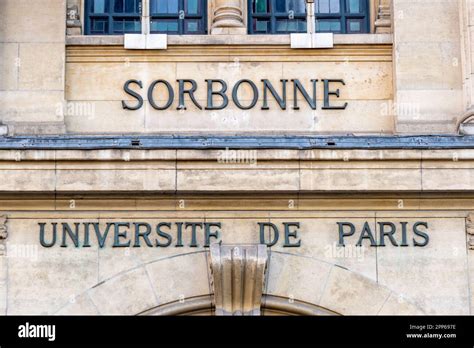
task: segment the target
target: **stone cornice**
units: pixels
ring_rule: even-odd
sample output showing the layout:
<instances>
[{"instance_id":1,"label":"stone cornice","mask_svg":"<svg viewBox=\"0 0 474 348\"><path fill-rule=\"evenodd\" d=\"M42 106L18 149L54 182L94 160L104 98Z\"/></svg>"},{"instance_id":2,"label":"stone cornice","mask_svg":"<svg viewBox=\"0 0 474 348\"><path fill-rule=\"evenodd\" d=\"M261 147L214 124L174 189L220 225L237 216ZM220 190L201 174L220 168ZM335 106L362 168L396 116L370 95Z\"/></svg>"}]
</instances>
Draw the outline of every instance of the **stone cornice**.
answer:
<instances>
[{"instance_id":1,"label":"stone cornice","mask_svg":"<svg viewBox=\"0 0 474 348\"><path fill-rule=\"evenodd\" d=\"M231 45L242 46L265 45L269 46L274 45L283 45L289 48L290 44L290 35L168 35L168 46L193 46L198 45L207 46L226 46ZM334 41L335 45L392 45L393 38L391 34L334 34ZM123 46L124 42L123 35L94 36L84 35L78 35L76 36L68 36L65 43L69 46Z\"/></svg>"}]
</instances>

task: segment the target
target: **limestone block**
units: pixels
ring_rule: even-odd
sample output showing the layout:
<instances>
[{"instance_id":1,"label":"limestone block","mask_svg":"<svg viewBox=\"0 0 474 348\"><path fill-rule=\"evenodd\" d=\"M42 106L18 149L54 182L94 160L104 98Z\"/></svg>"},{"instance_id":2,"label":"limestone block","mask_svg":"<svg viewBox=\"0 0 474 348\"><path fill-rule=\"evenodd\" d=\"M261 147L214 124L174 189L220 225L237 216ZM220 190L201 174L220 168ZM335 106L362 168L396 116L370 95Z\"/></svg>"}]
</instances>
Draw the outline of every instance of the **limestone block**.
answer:
<instances>
[{"instance_id":1,"label":"limestone block","mask_svg":"<svg viewBox=\"0 0 474 348\"><path fill-rule=\"evenodd\" d=\"M42 164L23 162L25 163L9 162L0 162L0 171L2 174L2 179L0 182L0 191L18 192L21 191L31 191L35 192L42 191L49 191L54 190L54 163L46 163Z\"/></svg>"},{"instance_id":2,"label":"limestone block","mask_svg":"<svg viewBox=\"0 0 474 348\"><path fill-rule=\"evenodd\" d=\"M439 191L470 190L474 187L474 174L473 170L474 166L474 161L458 161L454 155L450 161L440 163L435 161L423 161L423 169L422 173L423 183L423 190L430 191Z\"/></svg>"},{"instance_id":3,"label":"limestone block","mask_svg":"<svg viewBox=\"0 0 474 348\"><path fill-rule=\"evenodd\" d=\"M151 285L150 280L145 269L141 267L131 270L128 272L120 274L113 278L101 283L89 290L89 294L94 304L102 315L135 315L154 307L158 304L154 291Z\"/></svg>"},{"instance_id":4,"label":"limestone block","mask_svg":"<svg viewBox=\"0 0 474 348\"><path fill-rule=\"evenodd\" d=\"M376 315L390 295L390 290L380 286L375 282L358 274L349 271L340 267L334 266L331 270L326 284L325 289L320 301L320 306L334 311L341 314L348 315Z\"/></svg>"},{"instance_id":5,"label":"limestone block","mask_svg":"<svg viewBox=\"0 0 474 348\"><path fill-rule=\"evenodd\" d=\"M271 247L272 252L275 251L283 253L288 253L318 260L331 265L338 265L360 274L375 281L377 279L376 272L376 250L365 241L362 247L355 248L359 237L359 233L364 225L367 221L373 234L376 230L374 214L360 212L356 217L348 217L343 215L339 218L310 218L311 212L307 212L306 216L282 218L272 218L269 220L279 228L279 242ZM290 238L291 244L301 240L300 248L284 247L284 233L283 222L293 222L298 221L300 225L297 232L298 238ZM338 247L339 240L338 227L337 222L347 221L349 219L354 225L357 232L352 236L344 238L347 247ZM366 215L361 219L361 215Z\"/></svg>"},{"instance_id":6,"label":"limestone block","mask_svg":"<svg viewBox=\"0 0 474 348\"><path fill-rule=\"evenodd\" d=\"M63 116L61 111L64 99L64 92L60 91L0 91L0 103L2 106L0 109L0 118L3 122L8 124L12 123L33 122L63 122Z\"/></svg>"},{"instance_id":7,"label":"limestone block","mask_svg":"<svg viewBox=\"0 0 474 348\"><path fill-rule=\"evenodd\" d=\"M426 247L397 247L389 245L377 249L378 281L417 305L429 314L441 315L446 314L456 314L460 315L469 314L469 304L467 264L465 223L464 218L428 219L428 233L430 240ZM406 221L401 218L391 218L391 222ZM420 217L419 220L427 220Z\"/></svg>"},{"instance_id":8,"label":"limestone block","mask_svg":"<svg viewBox=\"0 0 474 348\"><path fill-rule=\"evenodd\" d=\"M222 164L209 168L200 168L178 169L177 178L177 189L181 191L253 191L258 187L260 190L279 191L297 190L299 183L299 174L297 168L276 168L263 171L259 171L259 176L255 175L260 168L246 168L244 164L241 168L236 167L239 165Z\"/></svg>"},{"instance_id":9,"label":"limestone block","mask_svg":"<svg viewBox=\"0 0 474 348\"><path fill-rule=\"evenodd\" d=\"M3 0L0 5L0 42L55 42L59 43L65 41L66 7L66 0L59 0L55 1L45 0Z\"/></svg>"},{"instance_id":10,"label":"limestone block","mask_svg":"<svg viewBox=\"0 0 474 348\"><path fill-rule=\"evenodd\" d=\"M18 57L19 45L15 43L0 43L0 91L11 90L16 90L18 87L18 74L19 62Z\"/></svg>"},{"instance_id":11,"label":"limestone block","mask_svg":"<svg viewBox=\"0 0 474 348\"><path fill-rule=\"evenodd\" d=\"M75 133L88 134L95 134L114 133L118 134L131 133L138 133L145 132L145 113L148 105L139 110L131 111L123 109L120 101L107 101L75 100L64 103L65 121L68 130Z\"/></svg>"},{"instance_id":12,"label":"limestone block","mask_svg":"<svg viewBox=\"0 0 474 348\"><path fill-rule=\"evenodd\" d=\"M55 314L60 315L98 315L100 314L97 309L95 305L92 301L87 292L86 292L74 298L72 298L66 306L62 308Z\"/></svg>"},{"instance_id":13,"label":"limestone block","mask_svg":"<svg viewBox=\"0 0 474 348\"><path fill-rule=\"evenodd\" d=\"M21 43L19 51L20 62L19 73L19 88L22 90L40 90L38 91L50 90L55 91L60 90L64 90L64 74L65 46L61 43Z\"/></svg>"},{"instance_id":14,"label":"limestone block","mask_svg":"<svg viewBox=\"0 0 474 348\"><path fill-rule=\"evenodd\" d=\"M407 299L400 295L398 295L392 292L387 300L382 307L378 313L378 315L427 315L423 310L407 300Z\"/></svg>"},{"instance_id":15,"label":"limestone block","mask_svg":"<svg viewBox=\"0 0 474 348\"><path fill-rule=\"evenodd\" d=\"M200 252L180 255L180 256L146 264L146 269L149 274L153 287L157 295L159 303L163 304L176 301L182 301L190 297L205 295L210 293L208 278L207 259L206 253Z\"/></svg>"},{"instance_id":16,"label":"limestone block","mask_svg":"<svg viewBox=\"0 0 474 348\"><path fill-rule=\"evenodd\" d=\"M445 1L441 0L434 1L426 0L419 0L415 1L407 0L393 0L394 24L394 28L397 42L418 42L422 43L429 42L437 42L458 41L459 35L459 12L458 1L449 0Z\"/></svg>"},{"instance_id":17,"label":"limestone block","mask_svg":"<svg viewBox=\"0 0 474 348\"><path fill-rule=\"evenodd\" d=\"M425 88L434 90L443 89L460 89L462 81L462 72L460 68L459 46L458 42L429 42L423 43L423 49L420 49L420 42L404 42L397 45L397 54L401 59L397 60L397 86L403 90L421 90ZM432 98L431 103L439 104L438 100Z\"/></svg>"},{"instance_id":18,"label":"limestone block","mask_svg":"<svg viewBox=\"0 0 474 348\"><path fill-rule=\"evenodd\" d=\"M289 301L298 300L315 304L319 304L326 284L331 267L330 264L313 258L297 255L289 255L278 252L271 252L269 264L267 285L265 291L266 294L289 298Z\"/></svg>"},{"instance_id":19,"label":"limestone block","mask_svg":"<svg viewBox=\"0 0 474 348\"><path fill-rule=\"evenodd\" d=\"M64 164L58 164L56 172L56 191L101 191L106 190L117 191L141 190L149 191L169 191L175 189L175 172L173 164L164 162L140 164L132 162L128 162L124 160L124 163L117 163L105 168L101 163L84 165Z\"/></svg>"},{"instance_id":20,"label":"limestone block","mask_svg":"<svg viewBox=\"0 0 474 348\"><path fill-rule=\"evenodd\" d=\"M350 190L366 190L370 191L375 190L417 190L421 189L421 173L418 163L400 163L389 161L385 161L377 164L373 162L362 162L350 161L339 164L326 164L323 162L308 162L301 163L301 184L300 189L304 191Z\"/></svg>"},{"instance_id":21,"label":"limestone block","mask_svg":"<svg viewBox=\"0 0 474 348\"><path fill-rule=\"evenodd\" d=\"M172 62L160 62L160 64L138 64L133 61L134 56L125 56L119 58L115 61L103 63L97 62L93 64L79 63L68 63L66 67L66 96L69 101L117 101L120 106L120 101L124 100L129 101L136 101L123 91L124 83L131 79L142 81L143 85L143 90L135 85L129 86L135 91L139 92L144 100L148 100L147 92L150 85L155 80L162 79L170 82L175 90L177 86L176 79L176 63ZM165 95L165 89L158 86L154 95L156 102L166 100L168 95ZM94 76L94 81L91 80L91 76ZM177 91L174 96L177 97Z\"/></svg>"},{"instance_id":22,"label":"limestone block","mask_svg":"<svg viewBox=\"0 0 474 348\"><path fill-rule=\"evenodd\" d=\"M8 266L9 271L8 278L8 315L31 315L52 314L75 299L76 295L93 286L97 281L97 249L93 247L89 248L61 248L58 244L50 248L44 248L39 245L38 220L24 219L9 219L9 249ZM72 221L58 219L57 222L70 222ZM51 220L45 219L41 222L51 222Z\"/></svg>"}]
</instances>

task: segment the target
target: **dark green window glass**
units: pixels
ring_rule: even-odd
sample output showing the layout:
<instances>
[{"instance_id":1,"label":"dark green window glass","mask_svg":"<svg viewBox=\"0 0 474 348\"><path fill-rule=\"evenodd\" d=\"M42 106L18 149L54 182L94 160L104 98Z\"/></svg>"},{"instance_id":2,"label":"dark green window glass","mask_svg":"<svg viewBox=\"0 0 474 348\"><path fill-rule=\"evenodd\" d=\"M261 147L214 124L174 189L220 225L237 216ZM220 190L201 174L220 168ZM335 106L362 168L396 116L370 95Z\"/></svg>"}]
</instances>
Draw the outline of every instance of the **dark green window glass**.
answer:
<instances>
[{"instance_id":1,"label":"dark green window glass","mask_svg":"<svg viewBox=\"0 0 474 348\"><path fill-rule=\"evenodd\" d=\"M86 14L85 21L85 33L89 35L119 35L127 33L141 33L141 12L142 0L85 0L85 10Z\"/></svg>"},{"instance_id":2,"label":"dark green window glass","mask_svg":"<svg viewBox=\"0 0 474 348\"><path fill-rule=\"evenodd\" d=\"M151 23L150 27L152 33L185 34L203 34L207 33L207 0L150 0L150 9Z\"/></svg>"}]
</instances>

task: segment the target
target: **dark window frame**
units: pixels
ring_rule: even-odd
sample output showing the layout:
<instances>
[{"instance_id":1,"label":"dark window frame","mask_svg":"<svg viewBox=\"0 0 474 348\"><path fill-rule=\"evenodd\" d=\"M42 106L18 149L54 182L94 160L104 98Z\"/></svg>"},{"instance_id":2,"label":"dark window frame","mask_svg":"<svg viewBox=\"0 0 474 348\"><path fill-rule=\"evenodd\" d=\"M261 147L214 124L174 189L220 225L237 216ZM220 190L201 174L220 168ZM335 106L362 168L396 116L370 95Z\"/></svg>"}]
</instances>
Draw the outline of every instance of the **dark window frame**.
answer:
<instances>
[{"instance_id":1,"label":"dark window frame","mask_svg":"<svg viewBox=\"0 0 474 348\"><path fill-rule=\"evenodd\" d=\"M361 13L352 13L348 12L348 0L339 0L340 12L333 14L323 14L315 13L315 20L327 19L338 20L341 26L341 31L333 32L335 33L347 34L370 33L370 11L369 0L360 0L361 7L360 9ZM302 32L300 31L276 31L276 19L288 18L288 13L275 13L273 10L276 0L269 0L270 8L268 13L264 14L254 14L253 11L254 0L248 0L248 33L253 35L257 34L272 35L284 34ZM270 32L265 32L254 30L253 25L254 18L263 19L270 19ZM362 22L360 31L356 32L350 32L348 29L348 19L356 19ZM304 15L295 15L294 19L302 19L306 20L306 9ZM331 32L333 31L321 31L316 27L316 32ZM317 1L315 0L315 7Z\"/></svg>"},{"instance_id":2,"label":"dark window frame","mask_svg":"<svg viewBox=\"0 0 474 348\"><path fill-rule=\"evenodd\" d=\"M150 33L162 33L172 35L205 35L208 33L207 10L208 0L198 0L198 14L190 14L185 11L185 0L175 0L178 1L178 14L166 14L152 13L152 1L150 1ZM155 20L178 20L178 31L160 31L151 29L152 23ZM201 30L194 32L187 32L185 29L185 24L186 20L195 20L199 22L201 26ZM180 18L180 13L184 12L184 18Z\"/></svg>"},{"instance_id":3,"label":"dark window frame","mask_svg":"<svg viewBox=\"0 0 474 348\"><path fill-rule=\"evenodd\" d=\"M122 35L128 33L141 33L142 28L142 24L143 0L137 0L140 1L139 9L139 12L129 13L118 13L114 12L114 0L105 0L106 4L106 13L93 13L92 10L94 0L85 0L85 35ZM122 32L114 32L113 26L114 24L114 19L138 19L140 23L140 31L129 31L125 30ZM91 29L91 23L93 19L107 19L108 23L107 32L103 33L93 33Z\"/></svg>"},{"instance_id":4,"label":"dark window frame","mask_svg":"<svg viewBox=\"0 0 474 348\"><path fill-rule=\"evenodd\" d=\"M272 10L276 7L276 0L269 0L269 9L268 13L262 14L253 14L253 4L254 0L249 0L247 5L248 19L248 34L262 34L266 35L277 34L288 34L294 32L305 32L307 31L276 31L276 25L278 19L289 19L289 13L283 12L276 12ZM268 32L257 31L253 29L253 20L257 18L258 19L270 19L270 31ZM304 13L295 13L293 19L298 20L304 20L306 23L306 7Z\"/></svg>"},{"instance_id":5,"label":"dark window frame","mask_svg":"<svg viewBox=\"0 0 474 348\"><path fill-rule=\"evenodd\" d=\"M370 33L370 14L369 12L370 8L369 4L369 0L360 0L361 8L361 13L352 13L348 12L348 0L340 0L340 12L333 14L323 14L315 13L315 17L317 21L321 19L337 19L341 25L341 31L335 32L333 33L350 34L355 34ZM362 20L361 31L357 32L348 32L348 20L355 19ZM316 28L317 32L324 32L320 31ZM323 31L326 32L332 32L330 31Z\"/></svg>"}]
</instances>

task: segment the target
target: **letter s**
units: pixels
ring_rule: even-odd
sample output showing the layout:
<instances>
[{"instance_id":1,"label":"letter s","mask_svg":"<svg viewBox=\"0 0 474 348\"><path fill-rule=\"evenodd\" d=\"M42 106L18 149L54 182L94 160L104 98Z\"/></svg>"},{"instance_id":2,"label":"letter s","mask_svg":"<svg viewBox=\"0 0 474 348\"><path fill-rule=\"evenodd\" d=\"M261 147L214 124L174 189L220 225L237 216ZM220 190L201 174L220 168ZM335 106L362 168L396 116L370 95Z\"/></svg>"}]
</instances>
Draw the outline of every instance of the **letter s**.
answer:
<instances>
[{"instance_id":1,"label":"letter s","mask_svg":"<svg viewBox=\"0 0 474 348\"><path fill-rule=\"evenodd\" d=\"M429 241L429 237L427 233L423 232L418 229L418 226L422 226L426 228L427 230L428 226L428 223L426 222L416 222L413 227L413 230L414 234L418 236L423 238L424 240L423 242L419 242L413 238L414 246L416 246L423 247L427 245Z\"/></svg>"},{"instance_id":2,"label":"letter s","mask_svg":"<svg viewBox=\"0 0 474 348\"><path fill-rule=\"evenodd\" d=\"M129 85L133 83L138 85L141 88L143 88L142 81L134 80L129 80L125 82L124 87L124 91L129 95L135 98L138 102L139 103L135 106L130 106L125 103L125 101L122 101L122 105L123 109L133 110L137 110L141 108L143 105L143 98L136 92L130 89Z\"/></svg>"}]
</instances>

